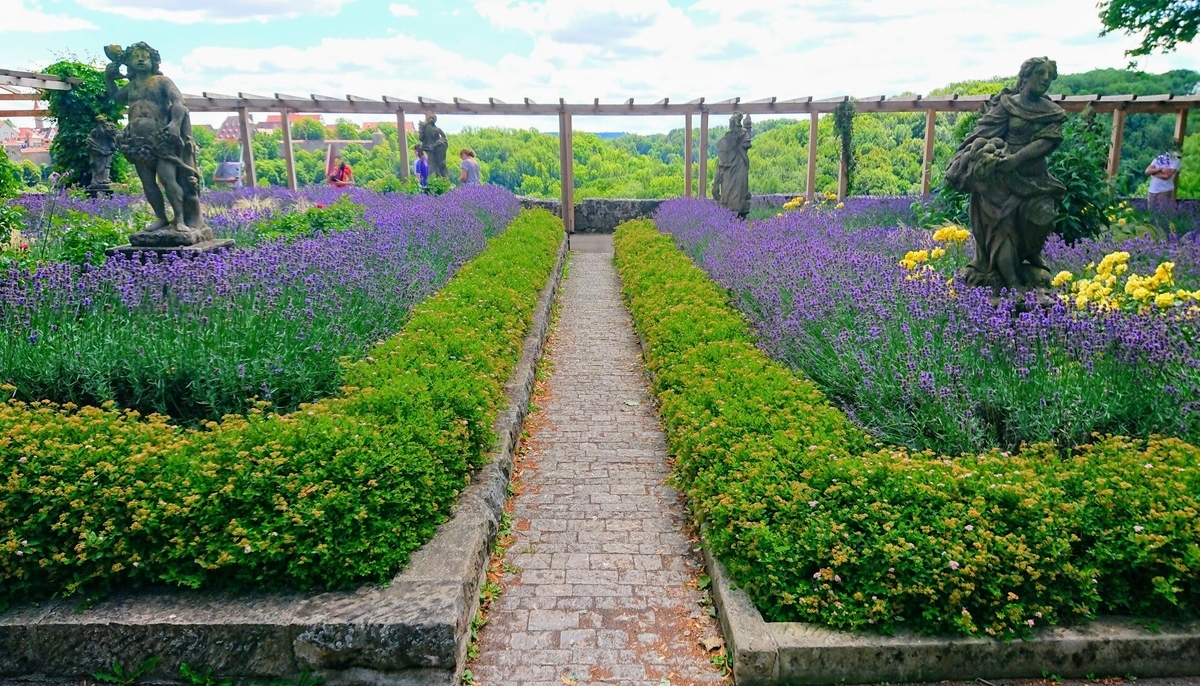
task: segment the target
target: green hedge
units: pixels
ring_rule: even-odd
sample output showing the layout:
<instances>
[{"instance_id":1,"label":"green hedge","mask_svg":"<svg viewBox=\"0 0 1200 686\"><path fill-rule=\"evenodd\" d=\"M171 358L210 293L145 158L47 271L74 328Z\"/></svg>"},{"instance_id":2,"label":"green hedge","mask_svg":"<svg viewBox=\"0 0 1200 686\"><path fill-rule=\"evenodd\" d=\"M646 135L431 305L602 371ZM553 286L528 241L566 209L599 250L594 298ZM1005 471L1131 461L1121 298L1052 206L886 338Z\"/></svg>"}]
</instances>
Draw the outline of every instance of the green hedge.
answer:
<instances>
[{"instance_id":1,"label":"green hedge","mask_svg":"<svg viewBox=\"0 0 1200 686\"><path fill-rule=\"evenodd\" d=\"M615 237L616 260L635 323L644 341L680 485L689 493L695 518L706 526L706 541L769 621L808 621L840 628L907 629L1011 637L1044 626L1110 614L1174 617L1195 616L1200 598L1200 449L1176 439L1133 440L1105 435L1075 453L1060 453L1051 445L1032 445L1017 456L997 452L952 458L882 445L851 424L814 386L758 351L743 319L728 304L724 293L648 221L620 226Z\"/></svg>"},{"instance_id":2,"label":"green hedge","mask_svg":"<svg viewBox=\"0 0 1200 686\"><path fill-rule=\"evenodd\" d=\"M7 402L0 410L0 603L80 592L100 593L110 587L163 584L236 590L281 588L322 589L389 580L446 518L473 471L483 464L493 439L491 426L504 400L503 386L518 360L536 301L552 270L562 231L561 223L545 211L525 212L441 290L414 310L402 331L347 368L344 393L282 416L258 411L193 430L170 426L165 419L102 408Z\"/></svg>"}]
</instances>

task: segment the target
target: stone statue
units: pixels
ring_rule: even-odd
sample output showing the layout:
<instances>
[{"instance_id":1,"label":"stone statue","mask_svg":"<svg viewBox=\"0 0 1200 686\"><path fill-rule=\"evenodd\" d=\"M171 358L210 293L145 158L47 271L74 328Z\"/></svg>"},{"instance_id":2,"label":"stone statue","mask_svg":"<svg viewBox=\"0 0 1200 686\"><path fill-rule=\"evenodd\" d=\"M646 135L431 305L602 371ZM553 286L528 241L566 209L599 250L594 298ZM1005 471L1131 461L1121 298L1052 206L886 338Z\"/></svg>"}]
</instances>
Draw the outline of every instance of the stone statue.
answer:
<instances>
[{"instance_id":1,"label":"stone statue","mask_svg":"<svg viewBox=\"0 0 1200 686\"><path fill-rule=\"evenodd\" d=\"M951 159L945 178L953 188L970 194L969 220L976 246L974 259L962 272L963 281L972 286L991 286L996 297L1004 287L1022 293L1034 290L1045 295L1052 278L1041 253L1047 238L1054 228L1058 204L1066 194L1064 185L1048 173L1047 157L1063 141L1064 110L1045 96L1051 82L1057 77L1056 63L1044 57L1026 60L1021 67L1015 92L1007 88L992 99L971 133Z\"/></svg>"},{"instance_id":2,"label":"stone statue","mask_svg":"<svg viewBox=\"0 0 1200 686\"><path fill-rule=\"evenodd\" d=\"M120 130L103 115L96 115L96 125L90 133L87 139L89 151L90 173L90 181L86 189L93 194L112 192L110 176L112 159L117 150L117 140Z\"/></svg>"},{"instance_id":3,"label":"stone statue","mask_svg":"<svg viewBox=\"0 0 1200 686\"><path fill-rule=\"evenodd\" d=\"M748 115L744 117L740 112L735 112L730 120L729 130L717 143L718 168L715 174L712 189L712 197L721 205L737 213L741 218L745 218L750 211L749 166L748 151L751 146L751 120Z\"/></svg>"},{"instance_id":4,"label":"stone statue","mask_svg":"<svg viewBox=\"0 0 1200 686\"><path fill-rule=\"evenodd\" d=\"M436 124L437 116L431 113L427 113L424 121L419 123L419 139L423 148L427 153L430 175L445 178L449 178L446 162L448 143L445 133Z\"/></svg>"},{"instance_id":5,"label":"stone statue","mask_svg":"<svg viewBox=\"0 0 1200 686\"><path fill-rule=\"evenodd\" d=\"M182 95L173 82L159 72L160 54L142 41L123 50L118 46L108 46L104 50L112 61L106 69L107 94L119 104L128 106L128 124L118 137L119 149L134 165L143 185L146 198L157 218L143 230L130 236L130 244L137 247L171 247L188 246L212 240L213 234L204 221L199 200L201 175L195 162L196 146L192 134L189 113L184 105ZM164 195L174 214L169 220L165 210ZM120 88L115 81L124 76L130 80L126 86ZM127 67L127 75L122 75L121 66Z\"/></svg>"}]
</instances>

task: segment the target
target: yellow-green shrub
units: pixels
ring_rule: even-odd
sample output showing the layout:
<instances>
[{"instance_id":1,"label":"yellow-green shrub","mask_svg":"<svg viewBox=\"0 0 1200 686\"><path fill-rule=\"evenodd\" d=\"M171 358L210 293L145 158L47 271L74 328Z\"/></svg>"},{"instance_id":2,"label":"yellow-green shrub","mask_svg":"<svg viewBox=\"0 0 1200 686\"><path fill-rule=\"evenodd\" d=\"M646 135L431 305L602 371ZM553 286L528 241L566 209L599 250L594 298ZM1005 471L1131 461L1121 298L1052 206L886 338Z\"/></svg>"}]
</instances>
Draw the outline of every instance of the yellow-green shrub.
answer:
<instances>
[{"instance_id":1,"label":"yellow-green shrub","mask_svg":"<svg viewBox=\"0 0 1200 686\"><path fill-rule=\"evenodd\" d=\"M1017 455L996 452L953 458L882 445L854 426L811 384L757 350L746 325L717 286L648 221L620 226L615 238L617 265L635 323L643 338L679 480L691 498L694 517L706 527L706 542L769 620L818 622L841 628L910 629L1001 636L1023 635L1036 627L1109 613L1161 616L1196 615L1200 597L1200 448L1175 439L1132 440L1104 435L1074 453L1060 453L1051 445L1031 445Z\"/></svg>"},{"instance_id":2,"label":"yellow-green shrub","mask_svg":"<svg viewBox=\"0 0 1200 686\"><path fill-rule=\"evenodd\" d=\"M150 583L238 589L347 587L360 582L389 580L450 513L458 492L484 460L492 440L491 426L504 400L503 385L517 362L536 301L552 270L563 227L550 213L526 212L436 294L414 309L402 331L347 368L344 392L286 415L253 412L194 430L176 428L163 419L103 408L8 402L0 408L0 602Z\"/></svg>"}]
</instances>

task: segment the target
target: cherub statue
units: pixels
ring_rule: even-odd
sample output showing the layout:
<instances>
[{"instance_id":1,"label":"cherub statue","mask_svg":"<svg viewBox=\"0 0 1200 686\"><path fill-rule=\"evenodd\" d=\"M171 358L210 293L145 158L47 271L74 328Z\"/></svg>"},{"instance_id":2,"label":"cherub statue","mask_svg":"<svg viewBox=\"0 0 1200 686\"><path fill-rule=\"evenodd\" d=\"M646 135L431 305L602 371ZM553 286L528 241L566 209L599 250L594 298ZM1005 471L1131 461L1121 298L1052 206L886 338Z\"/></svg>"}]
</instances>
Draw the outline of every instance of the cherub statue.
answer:
<instances>
[{"instance_id":1,"label":"cherub statue","mask_svg":"<svg viewBox=\"0 0 1200 686\"><path fill-rule=\"evenodd\" d=\"M196 146L192 134L189 114L183 102L183 96L173 82L159 71L160 53L143 41L123 50L118 46L107 46L104 51L112 61L106 69L107 93L119 104L128 106L128 124L118 137L119 149L134 165L143 185L146 197L157 218L142 231L129 236L131 245L138 247L171 247L192 245L213 239L213 234L204 221L199 200L201 175L195 162ZM172 208L173 216L168 220L163 195ZM124 77L130 81L123 87L118 86L117 79ZM127 74L121 75L122 66L127 67Z\"/></svg>"}]
</instances>

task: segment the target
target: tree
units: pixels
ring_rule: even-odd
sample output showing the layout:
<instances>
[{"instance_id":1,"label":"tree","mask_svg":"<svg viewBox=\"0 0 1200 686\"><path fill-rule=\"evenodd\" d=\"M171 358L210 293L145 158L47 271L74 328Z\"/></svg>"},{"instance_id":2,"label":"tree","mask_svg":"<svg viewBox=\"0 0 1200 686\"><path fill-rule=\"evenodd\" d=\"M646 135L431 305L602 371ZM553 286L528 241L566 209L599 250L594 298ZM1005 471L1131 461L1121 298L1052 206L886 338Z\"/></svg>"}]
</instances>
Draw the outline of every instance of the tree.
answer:
<instances>
[{"instance_id":1,"label":"tree","mask_svg":"<svg viewBox=\"0 0 1200 686\"><path fill-rule=\"evenodd\" d=\"M0 151L0 199L8 198L16 195L22 186L22 180L20 168L10 160L4 152ZM7 241L7 235L2 235L0 240Z\"/></svg>"},{"instance_id":2,"label":"tree","mask_svg":"<svg viewBox=\"0 0 1200 686\"><path fill-rule=\"evenodd\" d=\"M301 118L291 123L291 133L293 139L302 140L325 140L325 130L321 123L314 119L310 118Z\"/></svg>"},{"instance_id":3,"label":"tree","mask_svg":"<svg viewBox=\"0 0 1200 686\"><path fill-rule=\"evenodd\" d=\"M1141 33L1143 38L1139 46L1125 53L1130 56L1144 56L1156 51L1173 51L1179 43L1189 43L1194 39L1200 26L1200 4L1193 0L1107 0L1100 4L1100 18L1104 26L1101 36L1117 30L1131 35Z\"/></svg>"}]
</instances>

